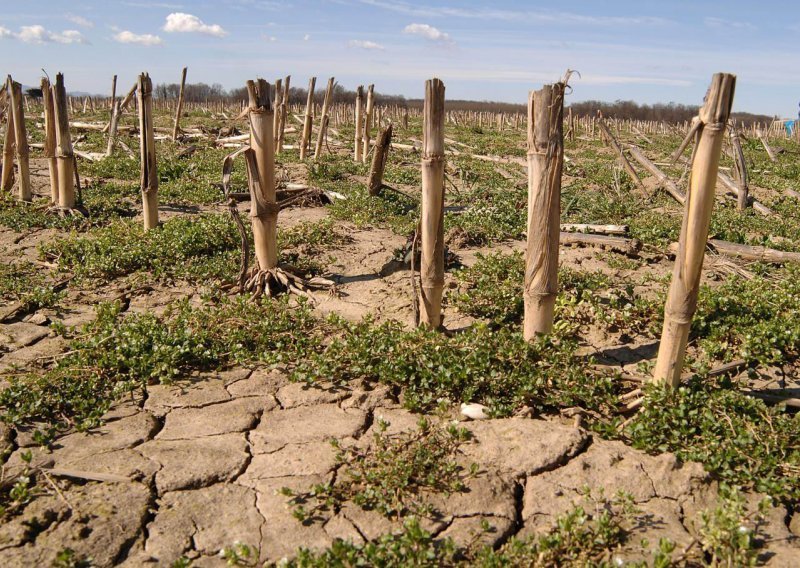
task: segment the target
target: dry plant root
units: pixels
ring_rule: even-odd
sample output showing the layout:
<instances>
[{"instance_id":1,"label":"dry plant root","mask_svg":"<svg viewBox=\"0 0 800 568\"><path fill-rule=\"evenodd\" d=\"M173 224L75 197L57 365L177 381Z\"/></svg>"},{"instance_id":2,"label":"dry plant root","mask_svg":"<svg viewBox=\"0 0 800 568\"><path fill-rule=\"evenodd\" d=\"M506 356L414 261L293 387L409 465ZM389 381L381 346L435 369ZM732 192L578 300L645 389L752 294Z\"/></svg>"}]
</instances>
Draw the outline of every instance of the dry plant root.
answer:
<instances>
[{"instance_id":1,"label":"dry plant root","mask_svg":"<svg viewBox=\"0 0 800 568\"><path fill-rule=\"evenodd\" d=\"M89 216L88 212L82 206L70 207L64 207L57 205L49 206L46 211L49 214L57 215L63 218L72 217L81 217L85 218Z\"/></svg>"},{"instance_id":2,"label":"dry plant root","mask_svg":"<svg viewBox=\"0 0 800 568\"><path fill-rule=\"evenodd\" d=\"M305 279L293 273L287 268L277 267L265 270L255 267L249 270L243 290L252 294L251 299L255 301L263 296L274 297L281 294L292 293L314 300L310 292L320 290L327 290L333 295L337 293L335 282L319 277Z\"/></svg>"}]
</instances>

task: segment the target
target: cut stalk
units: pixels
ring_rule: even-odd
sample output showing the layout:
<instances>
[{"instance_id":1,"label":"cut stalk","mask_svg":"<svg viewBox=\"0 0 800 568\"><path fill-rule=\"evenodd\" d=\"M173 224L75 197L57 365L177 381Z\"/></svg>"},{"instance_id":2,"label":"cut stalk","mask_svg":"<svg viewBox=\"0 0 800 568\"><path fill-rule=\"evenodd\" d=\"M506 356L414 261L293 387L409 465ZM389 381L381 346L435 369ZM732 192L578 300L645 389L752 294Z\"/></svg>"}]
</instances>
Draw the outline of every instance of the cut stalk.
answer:
<instances>
[{"instance_id":1,"label":"cut stalk","mask_svg":"<svg viewBox=\"0 0 800 568\"><path fill-rule=\"evenodd\" d=\"M363 86L359 85L356 91L354 118L355 123L354 146L354 162L360 162L362 155L363 133Z\"/></svg>"},{"instance_id":2,"label":"cut stalk","mask_svg":"<svg viewBox=\"0 0 800 568\"><path fill-rule=\"evenodd\" d=\"M390 123L381 133L376 142L368 183L369 196L377 196L383 184L383 178L392 136L392 124Z\"/></svg>"},{"instance_id":3,"label":"cut stalk","mask_svg":"<svg viewBox=\"0 0 800 568\"><path fill-rule=\"evenodd\" d=\"M187 69L185 66L182 70L182 75L176 113L172 135L173 142L176 142L180 133L181 133L180 122L183 106L184 98L184 92L187 74Z\"/></svg>"},{"instance_id":4,"label":"cut stalk","mask_svg":"<svg viewBox=\"0 0 800 568\"><path fill-rule=\"evenodd\" d=\"M719 162L726 125L731 110L735 87L735 75L720 73L714 75L703 106L699 111L700 128L690 180L690 187L686 199L682 228L671 283L665 308L663 331L653 378L653 382L677 386L680 380L691 323L696 307L701 273L715 194Z\"/></svg>"},{"instance_id":5,"label":"cut stalk","mask_svg":"<svg viewBox=\"0 0 800 568\"><path fill-rule=\"evenodd\" d=\"M278 263L277 238L277 228L278 208L276 204L276 190L275 185L273 133L272 129L274 120L273 110L270 103L270 88L267 80L247 81L249 102L250 146L257 171L258 180L253 180L251 175L251 210L250 215L254 237L255 253L261 270L266 271L276 268Z\"/></svg>"},{"instance_id":6,"label":"cut stalk","mask_svg":"<svg viewBox=\"0 0 800 568\"><path fill-rule=\"evenodd\" d=\"M421 265L420 269L421 287L420 310L420 325L435 329L441 325L441 305L444 282L444 170L445 166L444 155L445 87L441 80L434 78L426 82L423 121L423 151L421 163L422 184L421 231Z\"/></svg>"},{"instance_id":7,"label":"cut stalk","mask_svg":"<svg viewBox=\"0 0 800 568\"><path fill-rule=\"evenodd\" d=\"M291 76L286 76L284 81L282 101L280 111L280 115L277 151L282 151L284 146L286 122L288 113L290 85Z\"/></svg>"},{"instance_id":8,"label":"cut stalk","mask_svg":"<svg viewBox=\"0 0 800 568\"><path fill-rule=\"evenodd\" d=\"M56 153L56 124L54 100L49 80L44 76L41 80L41 88L43 100L44 112L45 139L44 142L44 156L47 158L50 181L51 193L51 201L54 205L58 205L59 199L58 171Z\"/></svg>"},{"instance_id":9,"label":"cut stalk","mask_svg":"<svg viewBox=\"0 0 800 568\"><path fill-rule=\"evenodd\" d=\"M329 119L328 113L332 98L335 81L335 77L331 77L328 82L321 112L321 116L319 130L315 150L314 159L317 160L321 157L323 145L326 137Z\"/></svg>"},{"instance_id":10,"label":"cut stalk","mask_svg":"<svg viewBox=\"0 0 800 568\"><path fill-rule=\"evenodd\" d=\"M141 174L140 178L143 204L144 227L146 231L157 227L159 218L158 205L158 177L154 134L152 90L152 82L147 72L139 75L137 91L137 100L139 108L140 143L140 164Z\"/></svg>"},{"instance_id":11,"label":"cut stalk","mask_svg":"<svg viewBox=\"0 0 800 568\"><path fill-rule=\"evenodd\" d=\"M734 124L730 130L730 140L733 148L734 160L737 174L736 178L737 198L737 210L744 211L748 205L749 197L748 177L746 163L737 128Z\"/></svg>"},{"instance_id":12,"label":"cut stalk","mask_svg":"<svg viewBox=\"0 0 800 568\"><path fill-rule=\"evenodd\" d=\"M25 121L21 84L13 81L9 75L8 81L11 87L9 93L11 96L11 114L13 115L15 144L18 173L18 198L23 201L32 201L32 192L30 180L29 151Z\"/></svg>"},{"instance_id":13,"label":"cut stalk","mask_svg":"<svg viewBox=\"0 0 800 568\"><path fill-rule=\"evenodd\" d=\"M306 157L311 138L313 122L314 91L315 87L316 77L312 77L309 81L307 96L307 101L300 147L300 159L304 160Z\"/></svg>"},{"instance_id":14,"label":"cut stalk","mask_svg":"<svg viewBox=\"0 0 800 568\"><path fill-rule=\"evenodd\" d=\"M361 161L365 163L370 149L370 140L374 109L374 86L372 84L368 86L365 116L363 138L363 145Z\"/></svg>"},{"instance_id":15,"label":"cut stalk","mask_svg":"<svg viewBox=\"0 0 800 568\"><path fill-rule=\"evenodd\" d=\"M280 125L280 120L281 112L280 112L282 101L282 79L276 79L274 86L274 102L273 106L274 110L273 117L273 132L274 148L278 149L278 136Z\"/></svg>"},{"instance_id":16,"label":"cut stalk","mask_svg":"<svg viewBox=\"0 0 800 568\"><path fill-rule=\"evenodd\" d=\"M528 222L524 291L524 338L529 341L542 334L547 334L552 331L554 311L558 288L558 259L559 253L561 178L563 163L563 103L565 87L563 83L556 83L530 93L528 111Z\"/></svg>"},{"instance_id":17,"label":"cut stalk","mask_svg":"<svg viewBox=\"0 0 800 568\"><path fill-rule=\"evenodd\" d=\"M2 175L0 181L0 188L4 191L11 191L15 180L14 170L15 139L13 114L9 108L6 114L6 127L4 139ZM6 83L4 91L8 92L10 86Z\"/></svg>"},{"instance_id":18,"label":"cut stalk","mask_svg":"<svg viewBox=\"0 0 800 568\"><path fill-rule=\"evenodd\" d=\"M73 209L75 205L75 159L71 140L69 124L68 99L65 88L63 74L57 73L55 86L51 87L54 108L55 128L55 156L57 164L58 198L59 207L66 210Z\"/></svg>"},{"instance_id":19,"label":"cut stalk","mask_svg":"<svg viewBox=\"0 0 800 568\"><path fill-rule=\"evenodd\" d=\"M108 157L112 156L116 142L117 133L121 110L119 101L114 101L112 111L111 122L110 122L106 155Z\"/></svg>"}]
</instances>

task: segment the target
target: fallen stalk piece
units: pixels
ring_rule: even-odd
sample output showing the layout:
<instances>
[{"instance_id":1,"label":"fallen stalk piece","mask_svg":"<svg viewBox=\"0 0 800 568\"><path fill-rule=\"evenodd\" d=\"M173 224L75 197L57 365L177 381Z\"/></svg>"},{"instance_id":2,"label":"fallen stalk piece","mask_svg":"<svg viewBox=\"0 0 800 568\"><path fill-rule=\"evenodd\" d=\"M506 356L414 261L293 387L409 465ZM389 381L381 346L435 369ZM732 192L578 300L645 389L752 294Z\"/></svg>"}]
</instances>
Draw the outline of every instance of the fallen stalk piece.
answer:
<instances>
[{"instance_id":1,"label":"fallen stalk piece","mask_svg":"<svg viewBox=\"0 0 800 568\"><path fill-rule=\"evenodd\" d=\"M789 262L800 262L800 253L782 251L761 246L744 245L716 239L709 239L708 244L709 248L723 255L750 261L759 261L777 264L781 264ZM672 243L668 248L670 252L675 253L678 249L678 243Z\"/></svg>"},{"instance_id":2,"label":"fallen stalk piece","mask_svg":"<svg viewBox=\"0 0 800 568\"><path fill-rule=\"evenodd\" d=\"M625 155L621 146L607 125L600 112L598 110L598 123L604 136L606 143L616 152L618 161L639 190L647 197L647 193L641 180Z\"/></svg>"},{"instance_id":3,"label":"fallen stalk piece","mask_svg":"<svg viewBox=\"0 0 800 568\"><path fill-rule=\"evenodd\" d=\"M641 242L636 239L587 233L560 232L559 239L560 244L565 245L570 245L574 244L578 245L597 246L604 247L617 252L630 256L636 256L641 248Z\"/></svg>"}]
</instances>

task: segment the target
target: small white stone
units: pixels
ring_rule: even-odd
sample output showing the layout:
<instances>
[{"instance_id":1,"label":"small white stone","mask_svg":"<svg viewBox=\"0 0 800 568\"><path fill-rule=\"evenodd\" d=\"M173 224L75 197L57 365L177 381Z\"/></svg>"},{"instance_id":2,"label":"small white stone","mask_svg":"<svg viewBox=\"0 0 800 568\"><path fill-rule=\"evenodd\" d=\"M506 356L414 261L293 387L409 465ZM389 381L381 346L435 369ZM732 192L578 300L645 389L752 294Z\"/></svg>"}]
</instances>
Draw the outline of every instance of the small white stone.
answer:
<instances>
[{"instance_id":1,"label":"small white stone","mask_svg":"<svg viewBox=\"0 0 800 568\"><path fill-rule=\"evenodd\" d=\"M476 403L461 403L461 414L466 417L473 420L484 420L489 418L486 406Z\"/></svg>"}]
</instances>

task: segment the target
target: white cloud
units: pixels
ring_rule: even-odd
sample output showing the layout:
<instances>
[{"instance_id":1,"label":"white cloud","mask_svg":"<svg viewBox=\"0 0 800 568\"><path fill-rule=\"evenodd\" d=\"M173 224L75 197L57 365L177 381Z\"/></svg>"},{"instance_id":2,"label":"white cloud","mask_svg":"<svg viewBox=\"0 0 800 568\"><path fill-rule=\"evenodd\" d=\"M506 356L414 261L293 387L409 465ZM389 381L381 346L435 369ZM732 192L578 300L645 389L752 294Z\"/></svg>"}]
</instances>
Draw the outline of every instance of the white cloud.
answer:
<instances>
[{"instance_id":1,"label":"white cloud","mask_svg":"<svg viewBox=\"0 0 800 568\"><path fill-rule=\"evenodd\" d=\"M40 25L33 25L31 26L22 26L19 32L15 33L3 28L0 32L0 37L13 37L26 43L37 44L51 43L52 42L64 44L87 44L88 42L78 30L65 30L61 32L53 32L46 29Z\"/></svg>"},{"instance_id":2,"label":"white cloud","mask_svg":"<svg viewBox=\"0 0 800 568\"><path fill-rule=\"evenodd\" d=\"M184 8L181 4L158 2L144 1L124 1L123 4L130 7L151 8L177 9Z\"/></svg>"},{"instance_id":3,"label":"white cloud","mask_svg":"<svg viewBox=\"0 0 800 568\"><path fill-rule=\"evenodd\" d=\"M0 39L9 37L13 36L12 32L7 28L0 26Z\"/></svg>"},{"instance_id":4,"label":"white cloud","mask_svg":"<svg viewBox=\"0 0 800 568\"><path fill-rule=\"evenodd\" d=\"M441 42L450 42L452 41L449 35L432 26L425 24L414 23L407 26L403 29L403 34L416 35L432 41Z\"/></svg>"},{"instance_id":5,"label":"white cloud","mask_svg":"<svg viewBox=\"0 0 800 568\"><path fill-rule=\"evenodd\" d=\"M706 27L720 29L742 29L755 30L756 28L753 24L746 22L733 21L715 17L707 17L703 20Z\"/></svg>"},{"instance_id":6,"label":"white cloud","mask_svg":"<svg viewBox=\"0 0 800 568\"><path fill-rule=\"evenodd\" d=\"M179 12L175 12L168 15L163 29L167 32L192 33L200 33L217 37L223 37L229 34L222 27L216 24L212 25L205 24L201 19L196 16L190 14Z\"/></svg>"},{"instance_id":7,"label":"white cloud","mask_svg":"<svg viewBox=\"0 0 800 568\"><path fill-rule=\"evenodd\" d=\"M571 12L544 10L508 10L489 8L467 8L447 6L435 6L413 5L403 2L380 0L358 0L363 4L386 10L422 18L445 18L486 19L516 22L523 21L539 23L546 23L574 25L635 26L647 25L656 26L671 23L667 19L643 15L621 16L594 15Z\"/></svg>"},{"instance_id":8,"label":"white cloud","mask_svg":"<svg viewBox=\"0 0 800 568\"><path fill-rule=\"evenodd\" d=\"M303 38L303 41L309 41L311 37L310 34L305 34Z\"/></svg>"},{"instance_id":9,"label":"white cloud","mask_svg":"<svg viewBox=\"0 0 800 568\"><path fill-rule=\"evenodd\" d=\"M150 34L137 34L126 30L117 32L113 37L114 40L120 43L129 44L135 44L147 46L162 45L162 39L158 36Z\"/></svg>"},{"instance_id":10,"label":"white cloud","mask_svg":"<svg viewBox=\"0 0 800 568\"><path fill-rule=\"evenodd\" d=\"M78 15L68 14L64 17L69 21L84 28L94 28L94 23L86 18Z\"/></svg>"},{"instance_id":11,"label":"white cloud","mask_svg":"<svg viewBox=\"0 0 800 568\"><path fill-rule=\"evenodd\" d=\"M350 40L347 45L352 48L358 48L368 50L383 50L386 48L384 46L378 43L366 40Z\"/></svg>"}]
</instances>

